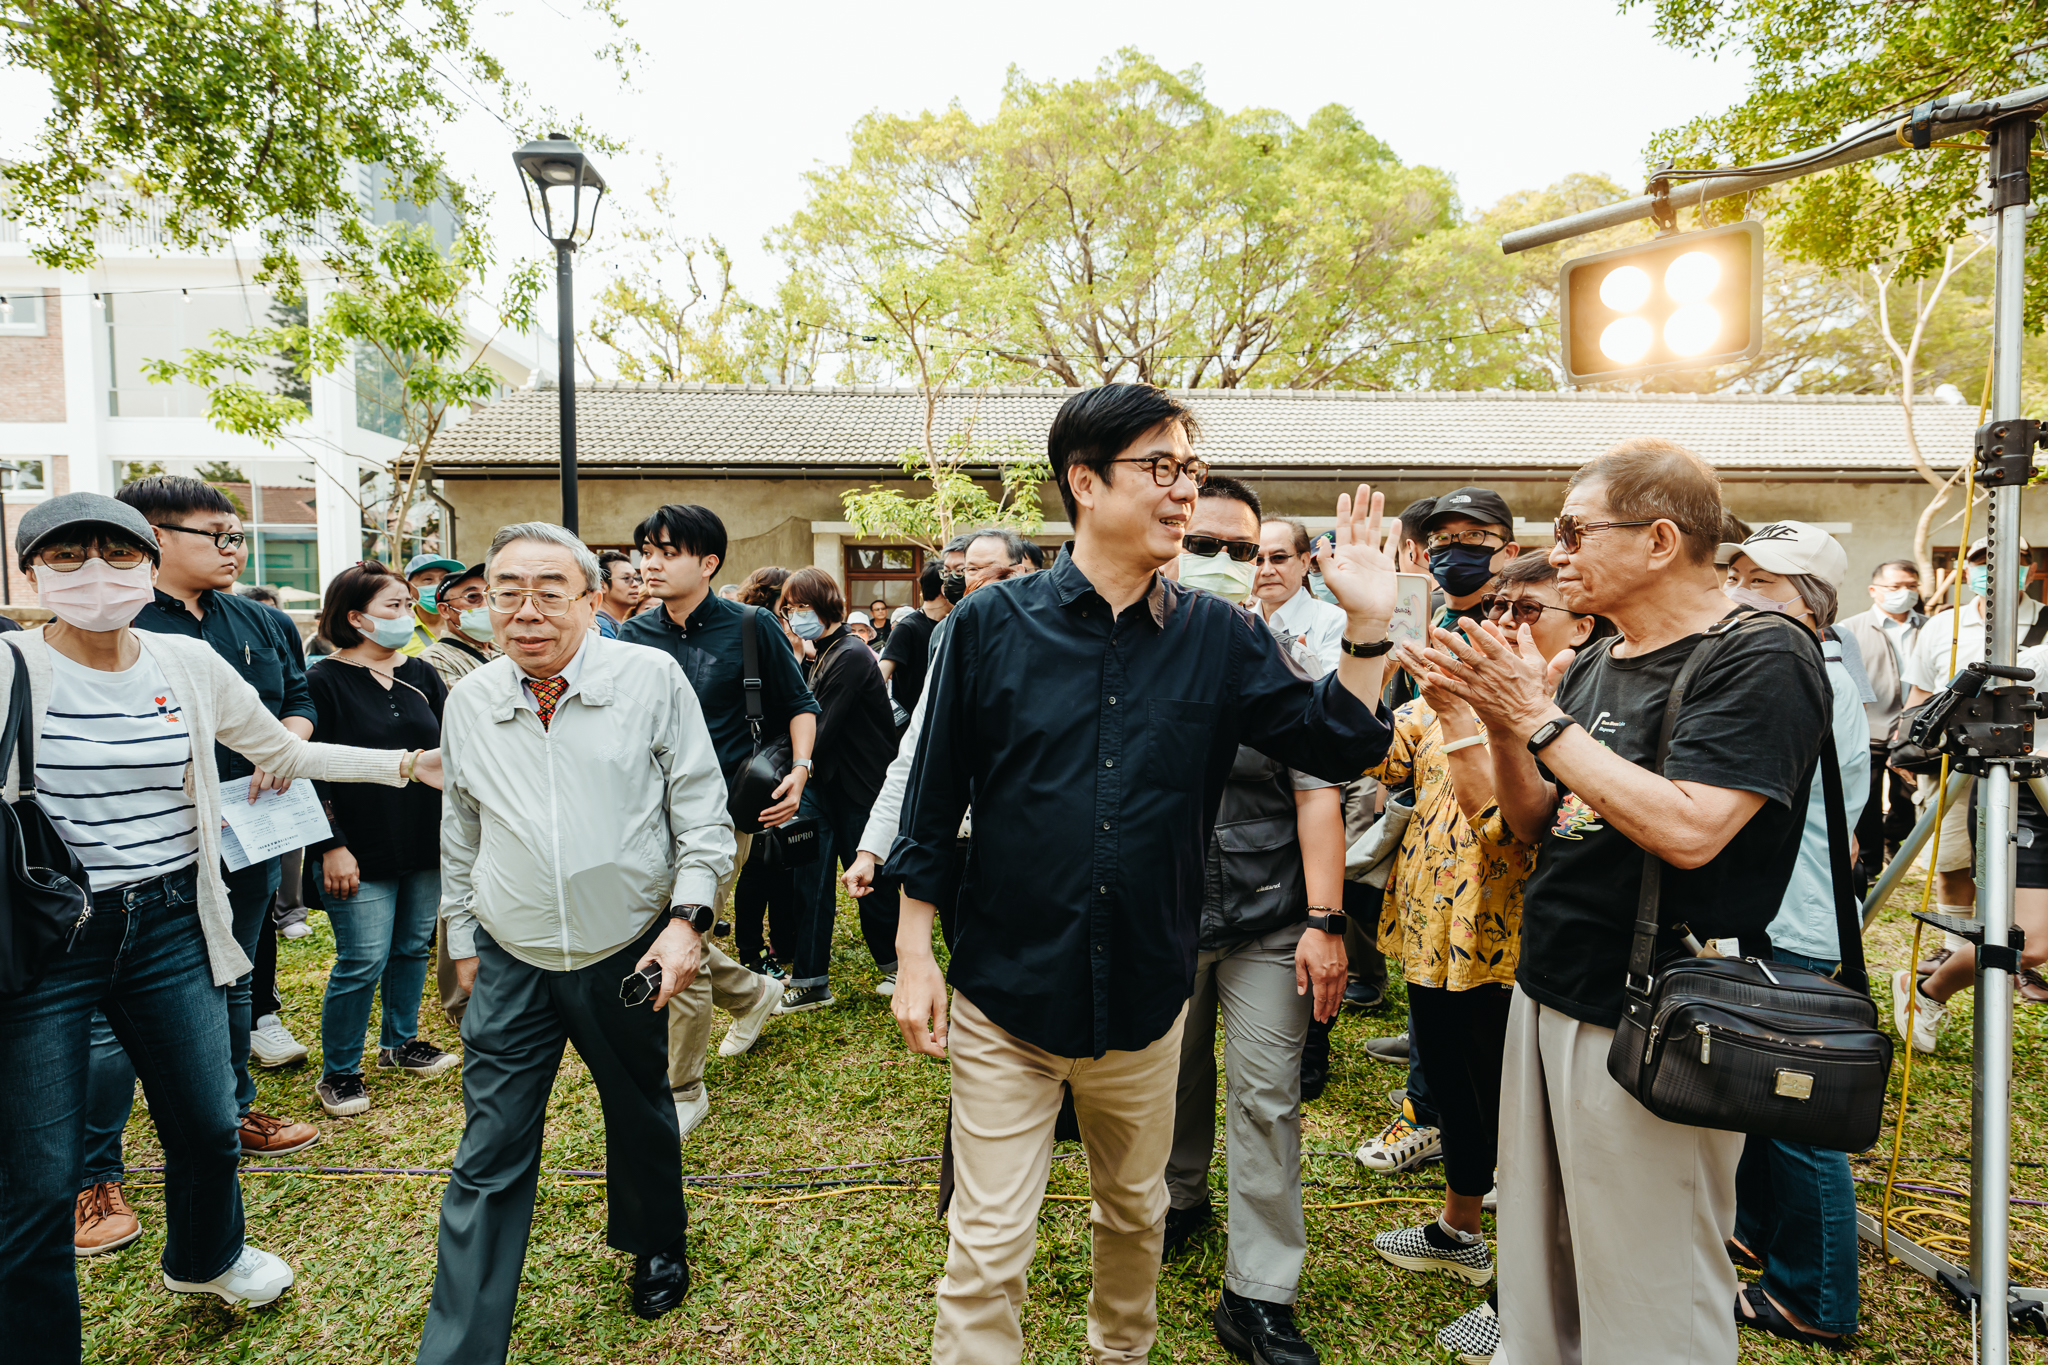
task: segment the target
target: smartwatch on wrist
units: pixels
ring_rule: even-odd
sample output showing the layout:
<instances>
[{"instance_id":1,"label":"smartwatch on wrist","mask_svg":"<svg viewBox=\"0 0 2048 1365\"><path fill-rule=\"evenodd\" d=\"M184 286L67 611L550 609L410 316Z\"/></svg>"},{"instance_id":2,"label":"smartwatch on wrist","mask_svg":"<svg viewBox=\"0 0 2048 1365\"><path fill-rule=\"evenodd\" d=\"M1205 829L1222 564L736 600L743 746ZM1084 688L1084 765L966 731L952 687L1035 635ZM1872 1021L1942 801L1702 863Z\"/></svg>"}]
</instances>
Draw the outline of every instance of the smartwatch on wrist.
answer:
<instances>
[{"instance_id":1,"label":"smartwatch on wrist","mask_svg":"<svg viewBox=\"0 0 2048 1365\"><path fill-rule=\"evenodd\" d=\"M1566 730L1579 723L1570 716L1560 716L1547 721L1535 731L1527 742L1527 747L1532 754L1538 753Z\"/></svg>"},{"instance_id":2,"label":"smartwatch on wrist","mask_svg":"<svg viewBox=\"0 0 2048 1365\"><path fill-rule=\"evenodd\" d=\"M1348 923L1346 915L1341 911L1327 907L1311 906L1307 921L1308 928L1332 934L1341 935L1345 933Z\"/></svg>"},{"instance_id":3,"label":"smartwatch on wrist","mask_svg":"<svg viewBox=\"0 0 2048 1365\"><path fill-rule=\"evenodd\" d=\"M712 906L697 904L676 904L669 907L669 918L687 923L702 935L708 935L712 932L716 919L715 911Z\"/></svg>"},{"instance_id":4,"label":"smartwatch on wrist","mask_svg":"<svg viewBox=\"0 0 2048 1365\"><path fill-rule=\"evenodd\" d=\"M811 757L793 758L791 764L792 769L803 768L808 776L814 773L814 761Z\"/></svg>"}]
</instances>

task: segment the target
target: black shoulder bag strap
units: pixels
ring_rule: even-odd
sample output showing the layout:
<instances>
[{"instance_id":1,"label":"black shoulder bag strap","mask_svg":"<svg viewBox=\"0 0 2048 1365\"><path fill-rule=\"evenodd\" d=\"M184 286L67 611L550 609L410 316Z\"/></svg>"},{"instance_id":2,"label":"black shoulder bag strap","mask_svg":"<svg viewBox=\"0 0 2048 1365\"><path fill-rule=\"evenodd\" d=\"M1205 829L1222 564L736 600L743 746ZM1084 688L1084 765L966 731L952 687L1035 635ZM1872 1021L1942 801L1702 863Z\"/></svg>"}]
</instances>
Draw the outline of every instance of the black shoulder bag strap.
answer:
<instances>
[{"instance_id":1,"label":"black shoulder bag strap","mask_svg":"<svg viewBox=\"0 0 2048 1365\"><path fill-rule=\"evenodd\" d=\"M2043 607L2037 614L2035 620L2019 643L2019 648L2030 648L2040 645L2048 635L2048 607Z\"/></svg>"},{"instance_id":2,"label":"black shoulder bag strap","mask_svg":"<svg viewBox=\"0 0 2048 1365\"><path fill-rule=\"evenodd\" d=\"M1655 959L1657 938L1661 930L1660 911L1662 860L1645 848L1638 907L1625 983L1625 993L1631 1013L1638 998L1647 1006ZM1717 651L1721 639L1759 613L1725 618L1706 629L1705 637L1683 664L1672 686L1660 726L1652 771L1662 776L1686 689L1706 659Z\"/></svg>"},{"instance_id":3,"label":"black shoulder bag strap","mask_svg":"<svg viewBox=\"0 0 2048 1365\"><path fill-rule=\"evenodd\" d=\"M742 640L743 696L745 711L756 749L760 746L761 728L766 715L762 694L764 684L761 675L756 621L760 608L749 604L743 604Z\"/></svg>"},{"instance_id":4,"label":"black shoulder bag strap","mask_svg":"<svg viewBox=\"0 0 2048 1365\"><path fill-rule=\"evenodd\" d=\"M1826 746L1820 758L1829 841L1829 859L1835 905L1840 967L1838 980L1865 995L1869 988L1862 936L1862 924L1855 895L1851 889L1851 864L1845 802L1840 770L1840 757L1830 717Z\"/></svg>"}]
</instances>

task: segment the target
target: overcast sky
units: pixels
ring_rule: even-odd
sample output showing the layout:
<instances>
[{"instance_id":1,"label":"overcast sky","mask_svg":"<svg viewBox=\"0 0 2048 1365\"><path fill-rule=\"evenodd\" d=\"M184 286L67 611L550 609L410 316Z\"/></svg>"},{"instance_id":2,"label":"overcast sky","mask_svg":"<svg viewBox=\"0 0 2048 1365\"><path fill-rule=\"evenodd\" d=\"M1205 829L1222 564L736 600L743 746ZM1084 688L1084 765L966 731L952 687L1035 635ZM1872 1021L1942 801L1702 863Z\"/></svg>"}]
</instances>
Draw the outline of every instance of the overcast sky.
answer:
<instances>
[{"instance_id":1,"label":"overcast sky","mask_svg":"<svg viewBox=\"0 0 2048 1365\"><path fill-rule=\"evenodd\" d=\"M977 117L993 113L1011 63L1036 80L1082 77L1122 46L1136 47L1176 70L1200 65L1209 97L1224 108L1276 107L1298 122L1329 102L1348 106L1403 159L1449 170L1468 209L1577 171L1606 172L1635 190L1643 177L1642 149L1653 131L1740 99L1745 67L1673 54L1654 40L1647 4L1621 14L1613 0L1461 0L1398 4L1302 0L1262 6L1191 0L979 6L918 0L871 6L791 0L768 4L696 5L620 0L645 56L631 90L592 56L603 31L568 0L484 0L480 34L541 97L631 141L632 151L604 165L616 193L637 198L661 152L675 171L677 231L685 235L717 234L734 253L741 290L765 299L779 273L759 241L802 202L804 170L843 159L850 126L867 111L914 112L958 100ZM497 194L491 214L501 259L544 251L528 223L509 159L515 136L472 104L446 136L454 166ZM19 76L0 71L0 105L21 109L35 93ZM19 151L32 124L8 119L0 152Z\"/></svg>"}]
</instances>

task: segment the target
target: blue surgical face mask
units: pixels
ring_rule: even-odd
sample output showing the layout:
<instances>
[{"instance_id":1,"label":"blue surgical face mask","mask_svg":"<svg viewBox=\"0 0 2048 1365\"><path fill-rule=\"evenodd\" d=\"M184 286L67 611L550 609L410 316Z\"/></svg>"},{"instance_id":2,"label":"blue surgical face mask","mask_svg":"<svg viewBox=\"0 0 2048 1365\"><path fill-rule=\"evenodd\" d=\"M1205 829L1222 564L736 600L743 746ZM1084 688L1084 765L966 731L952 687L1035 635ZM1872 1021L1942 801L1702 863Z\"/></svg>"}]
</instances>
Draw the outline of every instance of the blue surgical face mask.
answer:
<instances>
[{"instance_id":1,"label":"blue surgical face mask","mask_svg":"<svg viewBox=\"0 0 2048 1365\"><path fill-rule=\"evenodd\" d=\"M1250 593L1256 571L1255 564L1232 561L1226 552L1209 556L1179 555L1177 580L1185 587L1210 591L1235 603L1240 602Z\"/></svg>"},{"instance_id":2,"label":"blue surgical face mask","mask_svg":"<svg viewBox=\"0 0 2048 1365\"><path fill-rule=\"evenodd\" d=\"M1988 564L1969 566L1967 572L1967 582L1972 591L1979 596L1988 596L1989 573Z\"/></svg>"},{"instance_id":3,"label":"blue surgical face mask","mask_svg":"<svg viewBox=\"0 0 2048 1365\"><path fill-rule=\"evenodd\" d=\"M385 649L398 650L413 638L414 626L409 614L391 618L370 616L364 613L364 617L370 624L369 630L364 632L368 639Z\"/></svg>"},{"instance_id":4,"label":"blue surgical face mask","mask_svg":"<svg viewBox=\"0 0 2048 1365\"><path fill-rule=\"evenodd\" d=\"M822 623L814 610L808 609L794 609L788 613L788 622L793 633L803 640L815 640L825 632Z\"/></svg>"},{"instance_id":5,"label":"blue surgical face mask","mask_svg":"<svg viewBox=\"0 0 2048 1365\"><path fill-rule=\"evenodd\" d=\"M1492 559L1497 551L1489 547L1449 544L1429 551L1430 574L1449 596L1461 598L1480 592L1493 576Z\"/></svg>"},{"instance_id":6,"label":"blue surgical face mask","mask_svg":"<svg viewBox=\"0 0 2048 1365\"><path fill-rule=\"evenodd\" d=\"M488 606L461 611L459 618L459 627L464 634L478 641L488 641L494 639L494 631Z\"/></svg>"},{"instance_id":7,"label":"blue surgical face mask","mask_svg":"<svg viewBox=\"0 0 2048 1365\"><path fill-rule=\"evenodd\" d=\"M1334 594L1326 586L1320 572L1312 571L1307 577L1307 585L1312 595L1321 600L1335 605L1337 600Z\"/></svg>"},{"instance_id":8,"label":"blue surgical face mask","mask_svg":"<svg viewBox=\"0 0 2048 1365\"><path fill-rule=\"evenodd\" d=\"M438 583L422 585L419 591L419 599L418 604L420 609L428 613L436 612L436 600Z\"/></svg>"}]
</instances>

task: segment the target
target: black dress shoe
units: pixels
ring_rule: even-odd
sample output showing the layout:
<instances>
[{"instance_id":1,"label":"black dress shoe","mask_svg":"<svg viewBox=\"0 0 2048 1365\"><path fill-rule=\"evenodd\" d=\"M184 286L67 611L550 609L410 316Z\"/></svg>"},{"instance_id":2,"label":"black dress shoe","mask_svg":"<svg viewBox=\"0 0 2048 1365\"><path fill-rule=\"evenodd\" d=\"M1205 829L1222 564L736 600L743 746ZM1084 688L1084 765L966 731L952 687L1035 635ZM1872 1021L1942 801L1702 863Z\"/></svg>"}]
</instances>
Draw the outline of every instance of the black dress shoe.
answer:
<instances>
[{"instance_id":1,"label":"black dress shoe","mask_svg":"<svg viewBox=\"0 0 2048 1365\"><path fill-rule=\"evenodd\" d=\"M1188 1243L1208 1225L1212 1217L1212 1205L1205 1203L1184 1209L1169 1207L1164 1225L1163 1259L1172 1259L1183 1251Z\"/></svg>"},{"instance_id":2,"label":"black dress shoe","mask_svg":"<svg viewBox=\"0 0 2048 1365\"><path fill-rule=\"evenodd\" d=\"M1385 996L1384 989L1373 987L1359 981L1352 981L1347 984L1342 1003L1345 1008L1363 1011L1372 1011L1378 1009L1384 1002Z\"/></svg>"},{"instance_id":3,"label":"black dress shoe","mask_svg":"<svg viewBox=\"0 0 2048 1365\"><path fill-rule=\"evenodd\" d=\"M1233 1354L1256 1365L1319 1365L1319 1354L1295 1326L1292 1306L1241 1297L1225 1289L1211 1319L1219 1339Z\"/></svg>"},{"instance_id":4,"label":"black dress shoe","mask_svg":"<svg viewBox=\"0 0 2048 1365\"><path fill-rule=\"evenodd\" d=\"M654 1320L680 1306L689 1288L690 1278L686 1250L686 1237L679 1237L671 1246L654 1255L637 1257L631 1284L633 1295L633 1313L643 1319Z\"/></svg>"},{"instance_id":5,"label":"black dress shoe","mask_svg":"<svg viewBox=\"0 0 2048 1365\"><path fill-rule=\"evenodd\" d=\"M1311 1017L1301 1056L1300 1077L1300 1097L1303 1102L1314 1101L1324 1092L1329 1076L1330 1062L1329 1043L1335 1020L1326 1023L1318 1022Z\"/></svg>"}]
</instances>

